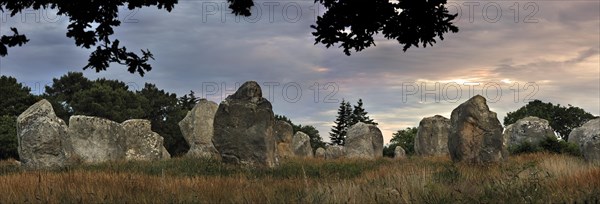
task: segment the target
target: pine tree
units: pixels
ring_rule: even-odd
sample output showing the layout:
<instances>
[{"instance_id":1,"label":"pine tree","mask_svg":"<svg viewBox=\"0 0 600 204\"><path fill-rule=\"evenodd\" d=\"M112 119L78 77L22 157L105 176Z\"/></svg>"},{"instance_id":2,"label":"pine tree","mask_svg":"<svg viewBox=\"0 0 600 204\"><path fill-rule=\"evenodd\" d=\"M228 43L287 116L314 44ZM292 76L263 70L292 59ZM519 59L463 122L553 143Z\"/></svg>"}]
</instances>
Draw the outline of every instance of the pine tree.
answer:
<instances>
[{"instance_id":1,"label":"pine tree","mask_svg":"<svg viewBox=\"0 0 600 204\"><path fill-rule=\"evenodd\" d=\"M342 101L338 110L338 114L337 118L335 122L336 125L332 127L330 134L331 145L344 145L347 130L350 126L349 125L351 120L352 114L352 107L349 102L342 100Z\"/></svg>"},{"instance_id":2,"label":"pine tree","mask_svg":"<svg viewBox=\"0 0 600 204\"><path fill-rule=\"evenodd\" d=\"M190 93L182 96L182 97L179 98L179 102L185 109L189 110L193 109L193 108L199 100L199 98L195 96L195 92L192 90L190 90Z\"/></svg>"},{"instance_id":3,"label":"pine tree","mask_svg":"<svg viewBox=\"0 0 600 204\"><path fill-rule=\"evenodd\" d=\"M349 127L359 122L362 122L368 124L378 125L378 123L374 122L374 120L370 118L367 114L368 114L363 107L363 104L362 99L359 99L356 106L354 106L354 110L352 112L351 118L350 120Z\"/></svg>"}]
</instances>

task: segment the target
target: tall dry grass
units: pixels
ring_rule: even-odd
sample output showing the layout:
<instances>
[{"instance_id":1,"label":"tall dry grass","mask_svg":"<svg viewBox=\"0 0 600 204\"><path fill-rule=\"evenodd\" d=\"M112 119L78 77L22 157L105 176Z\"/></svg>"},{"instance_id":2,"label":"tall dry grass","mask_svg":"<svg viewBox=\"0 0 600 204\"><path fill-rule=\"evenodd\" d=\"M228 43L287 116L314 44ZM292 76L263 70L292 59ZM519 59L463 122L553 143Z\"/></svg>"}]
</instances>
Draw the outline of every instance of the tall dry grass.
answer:
<instances>
[{"instance_id":1,"label":"tall dry grass","mask_svg":"<svg viewBox=\"0 0 600 204\"><path fill-rule=\"evenodd\" d=\"M258 169L234 167L208 160L176 159L160 162L118 162L107 164L83 166L57 171L22 171L11 162L0 162L0 203L96 203L100 202L117 203L483 203L501 203L600 202L600 167L586 163L577 157L540 153L512 157L505 163L486 166L477 166L459 163L454 165L447 157L413 158L402 160L383 159L375 161L347 160L330 162L316 159L286 161L279 167L272 169Z\"/></svg>"}]
</instances>

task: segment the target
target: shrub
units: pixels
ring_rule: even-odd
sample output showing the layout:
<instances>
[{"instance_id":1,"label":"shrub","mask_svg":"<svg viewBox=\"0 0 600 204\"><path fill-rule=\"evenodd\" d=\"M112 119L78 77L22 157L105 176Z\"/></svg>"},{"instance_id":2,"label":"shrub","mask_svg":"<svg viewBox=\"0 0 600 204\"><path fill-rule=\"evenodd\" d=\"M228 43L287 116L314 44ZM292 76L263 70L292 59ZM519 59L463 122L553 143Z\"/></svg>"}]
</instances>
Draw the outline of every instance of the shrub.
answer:
<instances>
[{"instance_id":1,"label":"shrub","mask_svg":"<svg viewBox=\"0 0 600 204\"><path fill-rule=\"evenodd\" d=\"M546 151L559 154L568 154L576 156L580 156L581 154L579 148L576 144L565 142L567 141L561 140L559 141L557 138L553 137L547 137L546 139L541 141L539 145L540 147Z\"/></svg>"},{"instance_id":2,"label":"shrub","mask_svg":"<svg viewBox=\"0 0 600 204\"><path fill-rule=\"evenodd\" d=\"M522 143L517 145L513 145L508 148L510 154L518 154L529 153L538 152L542 150L538 145L533 144L529 142L524 142Z\"/></svg>"},{"instance_id":3,"label":"shrub","mask_svg":"<svg viewBox=\"0 0 600 204\"><path fill-rule=\"evenodd\" d=\"M559 140L555 137L548 137L536 144L531 144L533 143L526 142L516 145L509 147L508 149L511 154L518 154L538 152L544 151L552 153L561 154L569 154L575 156L580 156L581 154L579 147L575 144L567 142L563 140Z\"/></svg>"}]
</instances>

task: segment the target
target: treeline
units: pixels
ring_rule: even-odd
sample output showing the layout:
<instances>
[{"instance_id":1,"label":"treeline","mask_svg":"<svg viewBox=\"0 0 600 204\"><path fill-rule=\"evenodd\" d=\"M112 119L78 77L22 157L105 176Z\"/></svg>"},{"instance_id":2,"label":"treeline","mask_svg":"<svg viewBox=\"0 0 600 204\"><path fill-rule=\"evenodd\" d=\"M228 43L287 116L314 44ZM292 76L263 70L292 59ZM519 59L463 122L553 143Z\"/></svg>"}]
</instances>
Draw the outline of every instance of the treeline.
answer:
<instances>
[{"instance_id":1,"label":"treeline","mask_svg":"<svg viewBox=\"0 0 600 204\"><path fill-rule=\"evenodd\" d=\"M179 156L185 154L189 149L189 145L185 140L179 128L178 124L195 105L199 99L193 91L180 97L161 89L150 83L146 83L141 90L131 90L127 84L121 81L105 79L89 80L79 72L70 72L58 78L54 78L51 86L45 86L45 92L40 95L33 95L30 88L18 82L16 78L7 76L1 76L0 81L0 159L14 158L18 160L16 120L18 116L30 106L42 99L47 99L52 105L57 116L67 123L72 115L82 115L102 117L119 123L129 119L146 119L151 121L153 131L164 137L164 146L172 156ZM300 124L295 124L285 116L276 115L276 119L285 121L291 124L295 133L301 131L309 135L311 144L314 150L325 145L317 129L313 126L304 126Z\"/></svg>"},{"instance_id":2,"label":"treeline","mask_svg":"<svg viewBox=\"0 0 600 204\"><path fill-rule=\"evenodd\" d=\"M189 148L180 131L178 124L193 107L198 100L193 91L181 97L158 88L154 84L146 83L141 90L131 90L127 84L121 81L105 79L89 80L79 72L71 72L59 78L54 78L51 86L45 86L45 92L41 95L33 95L28 87L24 86L13 77L1 76L0 81L0 159L11 158L18 158L16 131L16 118L30 106L43 98L49 100L52 104L56 114L67 123L70 116L75 115L85 115L106 118L118 122L122 122L129 119L146 119L151 121L152 130L164 137L165 147L171 155L177 156L186 153Z\"/></svg>"}]
</instances>

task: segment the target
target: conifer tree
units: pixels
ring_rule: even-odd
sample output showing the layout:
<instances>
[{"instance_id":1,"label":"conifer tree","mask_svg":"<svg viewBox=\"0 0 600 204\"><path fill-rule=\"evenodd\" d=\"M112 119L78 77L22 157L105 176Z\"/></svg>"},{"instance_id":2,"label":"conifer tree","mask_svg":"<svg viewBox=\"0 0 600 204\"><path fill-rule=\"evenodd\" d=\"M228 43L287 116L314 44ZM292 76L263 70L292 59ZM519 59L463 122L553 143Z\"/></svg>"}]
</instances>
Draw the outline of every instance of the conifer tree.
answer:
<instances>
[{"instance_id":1,"label":"conifer tree","mask_svg":"<svg viewBox=\"0 0 600 204\"><path fill-rule=\"evenodd\" d=\"M363 104L362 99L359 99L356 106L354 106L354 109L352 113L351 118L349 125L349 127L359 122L364 122L362 123L369 124L378 125L378 123L374 122L374 120L370 118L367 114L368 114L363 107Z\"/></svg>"},{"instance_id":2,"label":"conifer tree","mask_svg":"<svg viewBox=\"0 0 600 204\"><path fill-rule=\"evenodd\" d=\"M352 115L352 107L349 102L348 103L344 100L343 99L338 110L338 115L335 122L336 125L332 127L330 134L330 138L332 146L333 145L344 145L347 130L350 126L351 119Z\"/></svg>"}]
</instances>

